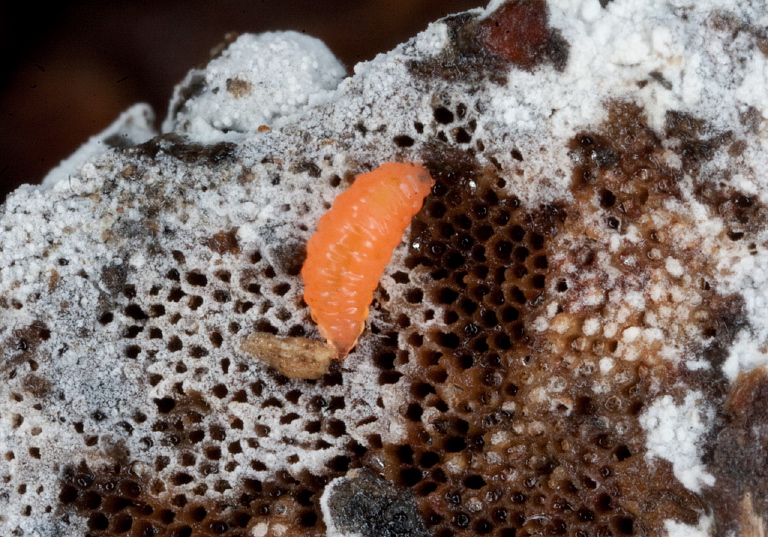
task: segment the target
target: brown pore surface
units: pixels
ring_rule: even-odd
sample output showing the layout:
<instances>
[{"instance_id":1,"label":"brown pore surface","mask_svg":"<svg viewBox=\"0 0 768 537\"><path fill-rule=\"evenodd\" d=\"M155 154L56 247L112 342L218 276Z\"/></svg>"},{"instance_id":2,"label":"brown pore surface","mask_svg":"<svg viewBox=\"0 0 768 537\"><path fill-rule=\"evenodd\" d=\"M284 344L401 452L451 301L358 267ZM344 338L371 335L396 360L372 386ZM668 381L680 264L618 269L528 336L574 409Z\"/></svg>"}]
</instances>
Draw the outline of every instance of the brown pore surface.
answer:
<instances>
[{"instance_id":1,"label":"brown pore surface","mask_svg":"<svg viewBox=\"0 0 768 537\"><path fill-rule=\"evenodd\" d=\"M523 156L518 170L479 169L470 155L437 143L424 159L437 183L413 224L404 271L393 273L402 303L380 290L374 331L384 338L374 358L382 390L403 389L407 395L393 411L408 424L404 443L387 445L379 434L368 435L366 446L350 442L346 455L334 459L322 475L280 473L272 480L227 481L226 474L243 444L228 438L244 426L236 418L225 424L210 413L204 397L184 392L154 402L166 417L152 425L160 437L146 440L170 446L187 471L166 471L167 456L157 456L154 469L137 470L128 463L95 471L82 466L67 472L60 499L88 518L91 535L242 535L259 524L301 536L323 531L317 501L327 481L352 467L367 466L383 473L389 480L414 491L427 523L437 537L468 534L505 537L535 535L661 535L665 518L696 524L704 500L677 483L667 462L649 463L644 456L644 435L637 420L650 396L681 393L681 383L721 398L723 383L709 373L689 373L683 378L657 354L670 340L713 361L720 359L717 349L730 341L720 326L732 326L739 313L739 301L719 296L707 279L706 261L665 235L675 224L688 225L684 217L664 209L664 202L676 196L673 172L657 163L659 140L645 126L639 109L617 104L609 124L596 133L580 133L573 141L573 203L525 208L505 187L523 168ZM302 389L266 399L258 383L233 394L225 382L215 388L213 396L266 405L288 405L309 399L304 411L319 418L304 425L306 431L329 430L343 436L352 423L320 417L348 405L342 398L329 402ZM583 308L583 297L648 287L669 276L662 266L669 255L684 259L690 279L681 278L641 310L629 309L615 328L605 330L617 317L610 302L598 300ZM632 224L645 239L614 254L608 265L599 260L599 241L603 235L624 233ZM667 324L662 341L626 345L620 336L625 328L652 326L654 316ZM688 347L686 334L673 332L677 325L713 335L709 348ZM462 106L436 105L435 116L462 123ZM244 440L255 448L270 429L264 424ZM344 381L337 371L318 381L317 388ZM600 359L613 359L610 375L600 375ZM598 319L600 332L585 328L588 318ZM204 475L222 475L210 485L198 482ZM624 143L615 131L632 132L631 143ZM611 267L622 273L611 281L603 274ZM304 424L297 413L284 418ZM257 297L251 307L267 307ZM252 460L254 472L265 468ZM668 221L663 231L654 223ZM248 368L235 362L227 367Z\"/></svg>"},{"instance_id":2,"label":"brown pore surface","mask_svg":"<svg viewBox=\"0 0 768 537\"><path fill-rule=\"evenodd\" d=\"M157 439L162 446L172 446L182 470L170 471L171 457L158 455L153 465L128 460L125 453L114 454L115 463L91 470L85 462L65 469L59 499L64 510L63 521L69 524L68 508L87 516L88 535L123 535L139 537L158 535L185 537L205 535L244 535L247 527L265 519L276 523L285 519L295 532L305 534L318 523L316 511L312 508L312 496L325 485L325 479L309 475L296 478L285 472L279 472L270 483L263 483L256 479L246 479L236 483L228 481L228 474L236 469L237 463L231 459L246 448L258 448L259 438L269 434L268 426L259 427L245 440L231 440L232 432L242 431L243 423L235 418L228 423L204 423L211 410L199 394L179 395L154 401L166 419L155 421L151 429L159 436L140 440L150 451ZM253 384L247 393L235 393L235 399L244 401L261 396L262 384ZM264 464L254 459L250 464L254 471L264 470ZM147 418L139 413L131 420L141 424ZM216 477L210 487L205 480L210 476Z\"/></svg>"},{"instance_id":3,"label":"brown pore surface","mask_svg":"<svg viewBox=\"0 0 768 537\"><path fill-rule=\"evenodd\" d=\"M661 142L646 126L640 109L619 103L599 133L581 133L572 141L574 203L560 206L523 207L516 197L500 194L513 170L476 170L449 152L435 154L433 175L439 182L414 225L412 242L421 246L406 259L408 269L427 272L432 281L421 298L416 287L404 290L408 307L395 320L409 346L393 351L389 363L405 374L412 398L402 409L412 426L405 444L384 447L383 472L390 480L415 489L428 522L438 537L454 535L662 535L665 518L695 524L705 504L676 481L667 463L649 465L644 456L644 435L637 419L652 394L680 394L683 387L700 389L714 399L722 397L723 382L714 373L680 374L660 357L660 350L671 342L718 364L738 321L741 301L717 295L708 279L706 260L674 237L676 226L691 226L686 217L664 208L677 194L675 175L660 163ZM645 291L662 281L664 291L643 307L619 311L607 298L612 294L623 296L633 289ZM612 254L610 261L599 260L606 236L625 233L632 224L643 239ZM663 322L661 339L623 344L621 334L629 327L658 327ZM671 255L684 260L686 276L671 284L663 262ZM687 343L693 333L710 335L711 341L703 350ZM600 359L614 360L609 377L598 374ZM434 318L441 329L422 330L420 321ZM549 309L551 319L544 328L536 326ZM586 327L587 319L596 320L600 330ZM402 285L418 277L402 274ZM585 297L601 296L584 308ZM370 451L369 464L383 455Z\"/></svg>"}]
</instances>

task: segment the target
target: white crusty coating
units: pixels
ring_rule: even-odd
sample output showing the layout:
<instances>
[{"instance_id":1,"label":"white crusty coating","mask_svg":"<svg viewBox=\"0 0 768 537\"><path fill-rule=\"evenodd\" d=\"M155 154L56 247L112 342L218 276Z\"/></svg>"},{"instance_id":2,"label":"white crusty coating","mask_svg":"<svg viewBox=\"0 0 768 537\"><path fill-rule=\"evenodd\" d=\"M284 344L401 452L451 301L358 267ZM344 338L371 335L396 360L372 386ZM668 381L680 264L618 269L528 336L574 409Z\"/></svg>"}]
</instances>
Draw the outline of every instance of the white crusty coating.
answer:
<instances>
[{"instance_id":1,"label":"white crusty coating","mask_svg":"<svg viewBox=\"0 0 768 537\"><path fill-rule=\"evenodd\" d=\"M344 76L346 70L324 43L317 39L294 31L241 35L203 69L192 70L178 87L170 104L171 113L163 124L163 131L183 133L198 142L209 143L221 140L242 140L245 136L253 134L261 126L270 127L279 119L299 113L305 108L328 100L332 92ZM184 94L192 90L191 98Z\"/></svg>"},{"instance_id":2,"label":"white crusty coating","mask_svg":"<svg viewBox=\"0 0 768 537\"><path fill-rule=\"evenodd\" d=\"M104 153L111 148L121 148L144 143L158 134L154 126L155 116L154 112L149 105L142 103L133 106L124 112L108 127L103 131L90 139L75 152L50 171L42 181L42 188L50 188L57 183L77 174L80 169L86 161Z\"/></svg>"},{"instance_id":3,"label":"white crusty coating","mask_svg":"<svg viewBox=\"0 0 768 537\"><path fill-rule=\"evenodd\" d=\"M667 537L707 537L711 534L712 518L707 516L702 516L699 521L698 525L695 526L681 523L669 520L665 521L665 528L667 531Z\"/></svg>"},{"instance_id":4,"label":"white crusty coating","mask_svg":"<svg viewBox=\"0 0 768 537\"><path fill-rule=\"evenodd\" d=\"M714 477L708 473L701 461L701 448L702 436L707 432L714 417L712 410L708 409L700 391L687 394L684 401L677 405L671 396L666 395L654 401L643 413L640 418L640 423L647 435L647 449L646 456L650 458L657 457L671 462L674 469L675 477L691 490L699 492L703 486L712 486L715 482Z\"/></svg>"}]
</instances>

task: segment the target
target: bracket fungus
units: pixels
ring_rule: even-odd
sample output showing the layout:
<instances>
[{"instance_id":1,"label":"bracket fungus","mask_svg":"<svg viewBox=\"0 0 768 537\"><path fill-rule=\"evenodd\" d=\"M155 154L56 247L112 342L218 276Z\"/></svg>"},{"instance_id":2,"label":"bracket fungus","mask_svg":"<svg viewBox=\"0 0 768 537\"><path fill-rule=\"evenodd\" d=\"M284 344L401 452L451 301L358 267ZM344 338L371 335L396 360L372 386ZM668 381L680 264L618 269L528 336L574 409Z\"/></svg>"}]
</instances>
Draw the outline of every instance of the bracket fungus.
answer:
<instances>
[{"instance_id":1,"label":"bracket fungus","mask_svg":"<svg viewBox=\"0 0 768 537\"><path fill-rule=\"evenodd\" d=\"M384 531L354 507L367 498L391 498L408 488L393 512L380 502L370 503L393 516L386 531L399 537L576 535L747 535L764 528L768 513L766 377L768 330L768 185L765 1L494 0L489 7L443 18L391 52L357 66L350 77L320 41L292 33L240 37L179 85L161 135L154 132L147 107L134 107L38 187L21 187L0 207L0 478L0 536L317 536ZM399 234L389 230L391 259L356 314L355 333L338 345L343 363L323 340L303 295L302 266L312 261L306 244L332 203L357 187L355 177L386 162L419 163L428 173ZM343 488L365 491L361 502L328 500Z\"/></svg>"}]
</instances>

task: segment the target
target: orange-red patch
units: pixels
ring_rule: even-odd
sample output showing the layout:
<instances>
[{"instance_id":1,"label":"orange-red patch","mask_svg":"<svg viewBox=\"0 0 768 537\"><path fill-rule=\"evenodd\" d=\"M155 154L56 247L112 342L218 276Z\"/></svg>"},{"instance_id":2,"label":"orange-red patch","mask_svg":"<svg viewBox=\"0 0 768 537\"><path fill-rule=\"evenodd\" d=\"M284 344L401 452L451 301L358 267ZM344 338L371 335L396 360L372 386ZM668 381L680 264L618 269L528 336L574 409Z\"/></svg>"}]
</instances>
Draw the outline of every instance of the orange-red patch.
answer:
<instances>
[{"instance_id":1,"label":"orange-red patch","mask_svg":"<svg viewBox=\"0 0 768 537\"><path fill-rule=\"evenodd\" d=\"M421 165L410 163L386 163L371 172L359 176L348 190L337 197L331 209L319 219L317 231L307 243L307 258L302 270L305 287L304 298L323 337L336 349L341 359L353 348L364 328L374 291L394 249L399 243L412 218L420 209L434 182L426 169Z\"/></svg>"}]
</instances>

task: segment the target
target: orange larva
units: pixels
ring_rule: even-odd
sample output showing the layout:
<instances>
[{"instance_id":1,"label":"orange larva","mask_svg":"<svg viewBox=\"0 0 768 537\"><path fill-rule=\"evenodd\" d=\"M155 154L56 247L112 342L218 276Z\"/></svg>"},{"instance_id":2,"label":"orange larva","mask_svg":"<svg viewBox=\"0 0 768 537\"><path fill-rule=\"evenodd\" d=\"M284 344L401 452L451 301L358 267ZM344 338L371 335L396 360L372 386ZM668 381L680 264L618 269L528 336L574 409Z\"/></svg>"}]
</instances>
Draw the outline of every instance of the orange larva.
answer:
<instances>
[{"instance_id":1,"label":"orange larva","mask_svg":"<svg viewBox=\"0 0 768 537\"><path fill-rule=\"evenodd\" d=\"M304 298L321 333L342 359L352 349L363 330L374 291L382 274L411 219L420 209L434 182L423 165L409 163L386 163L371 172L358 176L351 187L337 197L331 209L320 218L317 232L308 240L306 261L301 271L305 286Z\"/></svg>"}]
</instances>

